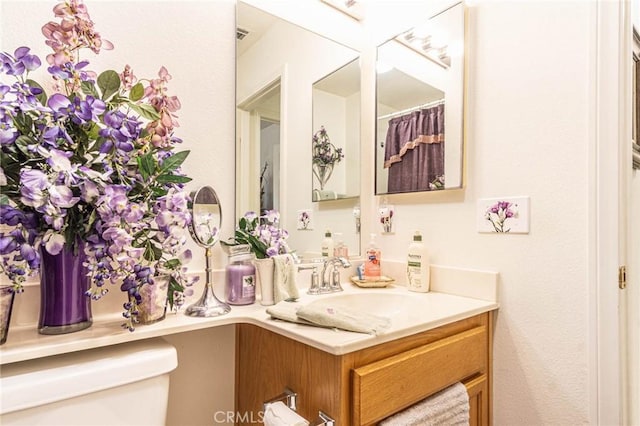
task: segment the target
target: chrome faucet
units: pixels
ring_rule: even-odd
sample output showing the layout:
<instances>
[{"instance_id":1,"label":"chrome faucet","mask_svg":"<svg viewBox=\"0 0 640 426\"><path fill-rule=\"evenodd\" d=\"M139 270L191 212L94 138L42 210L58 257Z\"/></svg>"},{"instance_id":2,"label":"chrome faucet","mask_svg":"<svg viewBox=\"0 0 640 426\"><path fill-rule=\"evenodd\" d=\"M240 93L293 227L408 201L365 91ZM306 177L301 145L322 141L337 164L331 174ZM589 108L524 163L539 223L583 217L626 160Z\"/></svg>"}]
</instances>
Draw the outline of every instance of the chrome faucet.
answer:
<instances>
[{"instance_id":1,"label":"chrome faucet","mask_svg":"<svg viewBox=\"0 0 640 426\"><path fill-rule=\"evenodd\" d=\"M344 268L347 268L351 266L350 262L344 257L332 257L325 261L322 273L322 281L319 293L325 293L343 291L343 289L340 283L340 273L337 267L339 265ZM330 275L327 277L327 271L330 271Z\"/></svg>"}]
</instances>

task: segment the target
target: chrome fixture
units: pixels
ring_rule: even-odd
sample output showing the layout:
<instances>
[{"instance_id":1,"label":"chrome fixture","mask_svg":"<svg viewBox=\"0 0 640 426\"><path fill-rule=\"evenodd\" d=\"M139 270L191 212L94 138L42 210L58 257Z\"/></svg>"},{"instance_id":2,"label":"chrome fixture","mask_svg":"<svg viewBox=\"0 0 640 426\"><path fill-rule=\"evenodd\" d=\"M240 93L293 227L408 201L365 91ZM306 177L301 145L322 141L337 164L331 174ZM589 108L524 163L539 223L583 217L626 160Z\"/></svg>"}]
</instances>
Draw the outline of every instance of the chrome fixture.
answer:
<instances>
[{"instance_id":1,"label":"chrome fixture","mask_svg":"<svg viewBox=\"0 0 640 426\"><path fill-rule=\"evenodd\" d=\"M340 257L332 257L325 261L322 273L322 282L319 291L320 294L333 292L344 291L340 283L340 273L337 267L339 265L344 268L347 268L351 266L350 262L346 258ZM327 271L330 271L330 275L327 277Z\"/></svg>"}]
</instances>

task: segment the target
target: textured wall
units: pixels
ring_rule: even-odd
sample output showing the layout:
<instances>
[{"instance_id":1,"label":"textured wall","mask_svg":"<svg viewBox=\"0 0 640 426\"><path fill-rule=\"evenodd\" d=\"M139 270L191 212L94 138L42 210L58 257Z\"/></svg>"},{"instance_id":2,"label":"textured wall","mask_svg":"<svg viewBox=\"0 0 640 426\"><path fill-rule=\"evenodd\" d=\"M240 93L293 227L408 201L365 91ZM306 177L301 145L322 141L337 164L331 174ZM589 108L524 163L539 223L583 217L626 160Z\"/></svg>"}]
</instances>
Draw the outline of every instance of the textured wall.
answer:
<instances>
[{"instance_id":1,"label":"textured wall","mask_svg":"<svg viewBox=\"0 0 640 426\"><path fill-rule=\"evenodd\" d=\"M469 10L469 47L467 131L467 186L464 193L388 196L387 202L396 206L396 235L379 235L378 242L382 248L383 269L385 259L403 260L414 229L422 229L424 242L431 251L433 264L494 270L500 272L499 298L501 305L496 324L494 352L494 420L497 425L583 424L589 421L589 392L588 339L588 166L590 82L591 27L590 2L478 1ZM531 232L526 235L480 234L476 232L476 202L478 198L525 195L531 196Z\"/></svg>"}]
</instances>

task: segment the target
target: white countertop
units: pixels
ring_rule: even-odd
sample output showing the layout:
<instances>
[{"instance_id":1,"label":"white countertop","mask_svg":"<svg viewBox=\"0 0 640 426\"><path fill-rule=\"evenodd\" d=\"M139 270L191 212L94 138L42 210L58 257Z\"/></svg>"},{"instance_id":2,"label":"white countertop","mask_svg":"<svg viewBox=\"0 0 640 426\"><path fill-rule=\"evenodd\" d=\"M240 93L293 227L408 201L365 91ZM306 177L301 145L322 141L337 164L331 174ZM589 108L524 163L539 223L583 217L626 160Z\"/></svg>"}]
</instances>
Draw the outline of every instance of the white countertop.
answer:
<instances>
[{"instance_id":1,"label":"white countertop","mask_svg":"<svg viewBox=\"0 0 640 426\"><path fill-rule=\"evenodd\" d=\"M381 294L377 301L389 294L391 300L411 300L406 312L403 307L396 320L391 317L391 327L383 334L377 336L359 333L301 325L273 319L266 313L266 307L258 303L245 306L232 306L231 313L211 318L188 317L181 312L167 314L166 319L151 325L139 325L133 333L121 328L123 320L119 313L95 317L92 326L79 332L54 336L38 334L36 327L15 327L10 329L8 341L0 347L0 365L88 349L212 327L243 323L253 324L333 354L340 355L424 331L479 314L497 309L499 305L494 298L497 273L494 278L480 278L480 285L489 288L478 298L478 285L472 285L467 296L460 289L466 286L456 283L451 294L446 291L451 287L435 282L430 293L414 293L401 286L376 289L362 289L350 283L343 285L345 292L312 296L301 291L301 299L296 303L305 304L339 295L373 293ZM452 269L442 268L443 276L451 274ZM371 313L376 314L381 306L371 306Z\"/></svg>"}]
</instances>

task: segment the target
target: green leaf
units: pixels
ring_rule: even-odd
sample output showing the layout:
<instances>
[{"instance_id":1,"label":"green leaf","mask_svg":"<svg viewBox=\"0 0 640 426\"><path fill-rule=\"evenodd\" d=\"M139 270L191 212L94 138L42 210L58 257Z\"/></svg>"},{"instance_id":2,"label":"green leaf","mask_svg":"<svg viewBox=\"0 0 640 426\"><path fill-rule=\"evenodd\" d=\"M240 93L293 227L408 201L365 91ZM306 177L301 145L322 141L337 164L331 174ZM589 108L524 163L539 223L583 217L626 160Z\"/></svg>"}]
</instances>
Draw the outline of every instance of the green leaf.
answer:
<instances>
[{"instance_id":1,"label":"green leaf","mask_svg":"<svg viewBox=\"0 0 640 426\"><path fill-rule=\"evenodd\" d=\"M130 107L137 113L144 118L153 121L160 120L160 115L153 106L147 104L143 104L137 105L138 104L129 103Z\"/></svg>"},{"instance_id":2,"label":"green leaf","mask_svg":"<svg viewBox=\"0 0 640 426\"><path fill-rule=\"evenodd\" d=\"M90 128L87 133L87 137L91 140L95 140L98 139L99 135L100 127L94 122L92 122Z\"/></svg>"},{"instance_id":3,"label":"green leaf","mask_svg":"<svg viewBox=\"0 0 640 426\"><path fill-rule=\"evenodd\" d=\"M23 135L18 136L18 137L15 142L14 141L16 147L24 154L28 156L31 155L28 150L28 145L32 143L32 139L27 136Z\"/></svg>"},{"instance_id":4,"label":"green leaf","mask_svg":"<svg viewBox=\"0 0 640 426\"><path fill-rule=\"evenodd\" d=\"M106 100L118 91L120 87L120 77L115 71L111 70L107 70L100 74L97 79L98 86L102 92L102 99Z\"/></svg>"},{"instance_id":5,"label":"green leaf","mask_svg":"<svg viewBox=\"0 0 640 426\"><path fill-rule=\"evenodd\" d=\"M46 105L47 101L47 96L44 90L40 84L35 81L31 79L27 79L26 82L29 86L34 88L38 88L42 90L42 91L39 95L35 96L42 105Z\"/></svg>"},{"instance_id":6,"label":"green leaf","mask_svg":"<svg viewBox=\"0 0 640 426\"><path fill-rule=\"evenodd\" d=\"M183 286L173 277L171 277L169 284L167 299L169 303L171 311L172 309L173 311L174 299L174 292L176 292L180 293L184 292L184 286Z\"/></svg>"},{"instance_id":7,"label":"green leaf","mask_svg":"<svg viewBox=\"0 0 640 426\"><path fill-rule=\"evenodd\" d=\"M144 93L144 88L142 84L143 83L138 83L132 87L129 96L130 100L134 102L139 100L143 97Z\"/></svg>"},{"instance_id":8,"label":"green leaf","mask_svg":"<svg viewBox=\"0 0 640 426\"><path fill-rule=\"evenodd\" d=\"M169 269L175 269L180 266L181 266L181 263L179 259L172 259L166 262L165 263L165 267L167 267Z\"/></svg>"},{"instance_id":9,"label":"green leaf","mask_svg":"<svg viewBox=\"0 0 640 426\"><path fill-rule=\"evenodd\" d=\"M82 92L88 95L90 95L96 98L99 98L99 95L97 91L93 82L87 81L82 81L81 84L81 88Z\"/></svg>"},{"instance_id":10,"label":"green leaf","mask_svg":"<svg viewBox=\"0 0 640 426\"><path fill-rule=\"evenodd\" d=\"M184 162L188 155L189 155L190 151L181 151L165 159L162 164L161 171L166 172L175 170Z\"/></svg>"},{"instance_id":11,"label":"green leaf","mask_svg":"<svg viewBox=\"0 0 640 426\"><path fill-rule=\"evenodd\" d=\"M142 175L145 180L155 173L156 169L156 164L154 158L149 154L145 154L145 155L137 157L137 161L139 169Z\"/></svg>"},{"instance_id":12,"label":"green leaf","mask_svg":"<svg viewBox=\"0 0 640 426\"><path fill-rule=\"evenodd\" d=\"M6 205L10 203L10 201L9 197L5 194L0 194L0 205Z\"/></svg>"},{"instance_id":13,"label":"green leaf","mask_svg":"<svg viewBox=\"0 0 640 426\"><path fill-rule=\"evenodd\" d=\"M191 181L192 179L188 177L184 176L167 174L164 174L157 176L156 181L160 183L187 183Z\"/></svg>"},{"instance_id":14,"label":"green leaf","mask_svg":"<svg viewBox=\"0 0 640 426\"><path fill-rule=\"evenodd\" d=\"M14 119L14 123L22 135L30 134L32 129L33 124L33 120L29 115L22 113L17 113Z\"/></svg>"}]
</instances>

